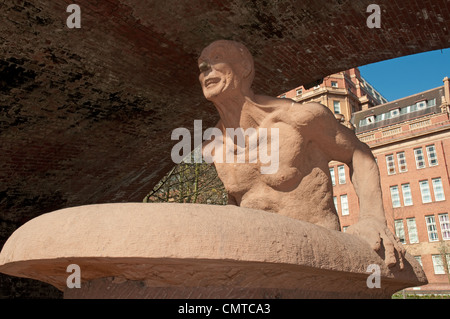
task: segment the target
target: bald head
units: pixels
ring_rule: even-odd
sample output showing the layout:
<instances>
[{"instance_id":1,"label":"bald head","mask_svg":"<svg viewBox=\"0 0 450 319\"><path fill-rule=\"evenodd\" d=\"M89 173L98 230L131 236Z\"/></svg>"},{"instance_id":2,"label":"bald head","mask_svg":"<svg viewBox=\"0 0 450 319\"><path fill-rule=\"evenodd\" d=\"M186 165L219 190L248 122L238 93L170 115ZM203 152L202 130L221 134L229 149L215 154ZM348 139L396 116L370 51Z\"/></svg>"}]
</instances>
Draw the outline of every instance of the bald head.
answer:
<instances>
[{"instance_id":1,"label":"bald head","mask_svg":"<svg viewBox=\"0 0 450 319\"><path fill-rule=\"evenodd\" d=\"M250 90L254 77L254 63L252 55L244 45L238 42L229 40L219 40L213 42L203 50L198 60L200 71L203 72L210 70L213 65L217 63L226 63L230 65L236 77L240 79L241 84L244 91Z\"/></svg>"}]
</instances>

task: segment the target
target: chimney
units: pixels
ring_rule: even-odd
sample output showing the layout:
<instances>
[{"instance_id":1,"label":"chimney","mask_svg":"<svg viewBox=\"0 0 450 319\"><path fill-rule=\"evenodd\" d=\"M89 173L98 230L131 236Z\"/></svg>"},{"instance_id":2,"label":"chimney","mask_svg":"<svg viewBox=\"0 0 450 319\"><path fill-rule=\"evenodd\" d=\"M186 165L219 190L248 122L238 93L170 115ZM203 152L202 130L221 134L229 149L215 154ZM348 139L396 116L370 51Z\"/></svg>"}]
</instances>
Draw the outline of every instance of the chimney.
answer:
<instances>
[{"instance_id":1,"label":"chimney","mask_svg":"<svg viewBox=\"0 0 450 319\"><path fill-rule=\"evenodd\" d=\"M448 76L443 79L444 85L444 93L447 106L448 105L450 105L450 84Z\"/></svg>"}]
</instances>

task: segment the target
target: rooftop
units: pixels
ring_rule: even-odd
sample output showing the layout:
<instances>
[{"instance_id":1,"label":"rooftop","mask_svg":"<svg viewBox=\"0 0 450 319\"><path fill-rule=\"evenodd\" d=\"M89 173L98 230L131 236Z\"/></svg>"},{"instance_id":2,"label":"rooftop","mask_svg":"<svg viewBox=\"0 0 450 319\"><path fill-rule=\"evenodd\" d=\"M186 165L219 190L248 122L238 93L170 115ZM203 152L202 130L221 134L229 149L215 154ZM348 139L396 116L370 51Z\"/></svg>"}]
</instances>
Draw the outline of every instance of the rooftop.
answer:
<instances>
[{"instance_id":1,"label":"rooftop","mask_svg":"<svg viewBox=\"0 0 450 319\"><path fill-rule=\"evenodd\" d=\"M440 113L440 106L444 92L444 86L435 88L403 98L361 111L354 113L351 121L356 127L355 133L361 133L382 127L387 126L426 115L427 114Z\"/></svg>"}]
</instances>

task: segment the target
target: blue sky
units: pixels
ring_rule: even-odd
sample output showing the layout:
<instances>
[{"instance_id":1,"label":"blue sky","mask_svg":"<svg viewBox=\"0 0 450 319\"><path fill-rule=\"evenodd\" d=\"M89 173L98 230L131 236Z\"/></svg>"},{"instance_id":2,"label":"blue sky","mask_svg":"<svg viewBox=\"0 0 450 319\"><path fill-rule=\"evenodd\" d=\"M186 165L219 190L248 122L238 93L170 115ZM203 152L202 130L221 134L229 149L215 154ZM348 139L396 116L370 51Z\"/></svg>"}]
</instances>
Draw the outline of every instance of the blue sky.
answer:
<instances>
[{"instance_id":1,"label":"blue sky","mask_svg":"<svg viewBox=\"0 0 450 319\"><path fill-rule=\"evenodd\" d=\"M362 76L379 92L387 99L391 101L434 88L443 85L442 79L446 76L450 77L450 48L446 49L427 52L388 60L359 67Z\"/></svg>"}]
</instances>

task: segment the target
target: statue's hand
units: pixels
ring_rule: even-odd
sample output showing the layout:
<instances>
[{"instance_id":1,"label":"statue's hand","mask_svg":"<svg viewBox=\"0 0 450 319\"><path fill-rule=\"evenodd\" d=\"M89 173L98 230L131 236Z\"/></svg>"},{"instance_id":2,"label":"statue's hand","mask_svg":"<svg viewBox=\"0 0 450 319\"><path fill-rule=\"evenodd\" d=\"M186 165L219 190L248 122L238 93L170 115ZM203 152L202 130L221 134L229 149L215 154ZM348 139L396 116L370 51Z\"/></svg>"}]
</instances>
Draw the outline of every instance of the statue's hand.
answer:
<instances>
[{"instance_id":1,"label":"statue's hand","mask_svg":"<svg viewBox=\"0 0 450 319\"><path fill-rule=\"evenodd\" d=\"M375 218L367 218L363 219L353 225L348 227L346 233L353 234L366 240L370 245L384 260L387 266L391 268L398 263L400 269L404 269L404 262L403 262L406 252L403 246L398 239L394 236L385 223Z\"/></svg>"}]
</instances>

